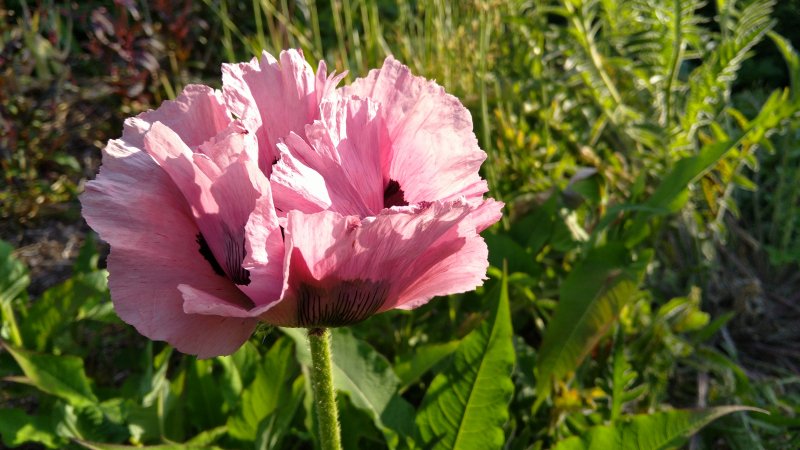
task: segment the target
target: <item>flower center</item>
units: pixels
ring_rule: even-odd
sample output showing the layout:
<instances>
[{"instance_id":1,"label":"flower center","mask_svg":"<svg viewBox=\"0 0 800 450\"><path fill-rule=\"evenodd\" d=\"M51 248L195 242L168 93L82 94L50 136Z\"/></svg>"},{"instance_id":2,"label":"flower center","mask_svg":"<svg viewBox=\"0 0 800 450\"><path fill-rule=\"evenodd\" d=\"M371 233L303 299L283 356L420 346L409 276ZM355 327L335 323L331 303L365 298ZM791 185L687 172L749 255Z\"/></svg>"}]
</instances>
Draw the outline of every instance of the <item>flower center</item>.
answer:
<instances>
[{"instance_id":1,"label":"flower center","mask_svg":"<svg viewBox=\"0 0 800 450\"><path fill-rule=\"evenodd\" d=\"M407 206L408 204L404 198L404 192L401 188L399 183L396 180L390 179L384 190L384 208L389 208L393 206Z\"/></svg>"},{"instance_id":2,"label":"flower center","mask_svg":"<svg viewBox=\"0 0 800 450\"><path fill-rule=\"evenodd\" d=\"M298 287L297 315L300 326L307 327L336 327L349 325L362 321L376 312L383 304L388 296L389 286L386 281L356 280L339 281L332 288L322 288L305 283L301 283Z\"/></svg>"}]
</instances>

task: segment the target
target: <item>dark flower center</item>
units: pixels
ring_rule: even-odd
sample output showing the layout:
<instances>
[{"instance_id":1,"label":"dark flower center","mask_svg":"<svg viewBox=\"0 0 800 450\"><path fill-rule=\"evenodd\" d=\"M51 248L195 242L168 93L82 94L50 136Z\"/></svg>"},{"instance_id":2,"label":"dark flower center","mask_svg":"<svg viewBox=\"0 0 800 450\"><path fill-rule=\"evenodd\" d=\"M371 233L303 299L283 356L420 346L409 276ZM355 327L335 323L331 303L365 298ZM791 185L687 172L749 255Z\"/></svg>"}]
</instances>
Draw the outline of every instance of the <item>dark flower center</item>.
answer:
<instances>
[{"instance_id":1,"label":"dark flower center","mask_svg":"<svg viewBox=\"0 0 800 450\"><path fill-rule=\"evenodd\" d=\"M389 208L393 206L407 206L408 204L404 198L404 192L401 188L400 184L396 180L390 179L384 190L384 208Z\"/></svg>"},{"instance_id":2,"label":"dark flower center","mask_svg":"<svg viewBox=\"0 0 800 450\"><path fill-rule=\"evenodd\" d=\"M298 287L297 317L300 326L307 327L337 327L349 325L362 321L375 313L384 303L387 298L389 290L389 284L383 281L357 280L348 280L336 283L333 288L321 288L304 283L300 283Z\"/></svg>"},{"instance_id":3,"label":"dark flower center","mask_svg":"<svg viewBox=\"0 0 800 450\"><path fill-rule=\"evenodd\" d=\"M246 252L243 239L236 239L230 234L225 234L224 252L225 254L224 267L220 264L216 258L202 233L198 233L196 239L199 246L199 252L209 263L212 268L217 275L226 277L238 285L249 285L250 282L249 271L243 268L242 264Z\"/></svg>"}]
</instances>

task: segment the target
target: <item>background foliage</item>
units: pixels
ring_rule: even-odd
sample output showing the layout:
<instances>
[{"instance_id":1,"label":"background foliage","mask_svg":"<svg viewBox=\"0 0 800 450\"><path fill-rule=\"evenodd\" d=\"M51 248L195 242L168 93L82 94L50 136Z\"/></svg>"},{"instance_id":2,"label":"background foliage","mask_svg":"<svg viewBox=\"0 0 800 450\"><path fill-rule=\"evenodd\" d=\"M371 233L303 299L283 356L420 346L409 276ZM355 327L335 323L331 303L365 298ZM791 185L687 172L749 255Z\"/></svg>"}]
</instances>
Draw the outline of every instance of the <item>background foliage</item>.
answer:
<instances>
[{"instance_id":1,"label":"background foliage","mask_svg":"<svg viewBox=\"0 0 800 450\"><path fill-rule=\"evenodd\" d=\"M102 146L121 131L121 120L173 97L190 81L219 85L219 64L289 47L300 47L310 62L325 58L333 69L350 71L346 83L375 67L390 53L461 99L471 111L482 147L490 154L484 169L493 196L507 202L504 221L484 234L490 248L490 281L473 293L436 300L412 312L393 311L334 334L334 368L346 448L673 448L800 448L800 306L799 142L800 58L791 43L800 44L800 2L763 0L476 0L251 0L68 2L8 1L0 7L0 216L0 309L2 316L0 363L0 434L2 445L32 448L312 448L316 443L308 382L308 355L302 332L264 327L235 355L199 361L141 337L115 317L108 296L103 247L81 222L76 197L82 182L95 174ZM768 414L730 405L757 407Z\"/></svg>"}]
</instances>

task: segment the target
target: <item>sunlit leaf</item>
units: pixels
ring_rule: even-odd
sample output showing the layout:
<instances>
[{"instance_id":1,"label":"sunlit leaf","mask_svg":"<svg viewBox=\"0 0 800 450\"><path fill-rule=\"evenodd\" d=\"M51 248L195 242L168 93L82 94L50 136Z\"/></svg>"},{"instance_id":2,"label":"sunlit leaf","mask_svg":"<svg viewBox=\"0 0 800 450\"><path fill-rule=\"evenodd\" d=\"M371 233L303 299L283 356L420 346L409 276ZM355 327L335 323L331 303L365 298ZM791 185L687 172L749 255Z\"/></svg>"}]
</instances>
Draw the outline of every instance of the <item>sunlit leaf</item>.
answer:
<instances>
[{"instance_id":1,"label":"sunlit leaf","mask_svg":"<svg viewBox=\"0 0 800 450\"><path fill-rule=\"evenodd\" d=\"M391 448L397 447L403 438L411 435L413 428L413 407L398 394L400 383L387 360L368 344L356 338L348 328L331 329L332 339L332 366L334 386L337 390L347 392L354 406L367 412L384 435ZM307 366L312 363L305 330L289 328L285 328L281 330L295 340L298 358L301 363Z\"/></svg>"},{"instance_id":2,"label":"sunlit leaf","mask_svg":"<svg viewBox=\"0 0 800 450\"><path fill-rule=\"evenodd\" d=\"M475 449L488 450L502 448L505 439L502 427L509 417L508 408L514 389L511 375L515 360L508 295L507 281L505 276L489 296L492 300L493 310L491 317L463 339L454 354L450 366L434 378L419 409L416 421L419 434L426 448L437 449Z\"/></svg>"},{"instance_id":3,"label":"sunlit leaf","mask_svg":"<svg viewBox=\"0 0 800 450\"><path fill-rule=\"evenodd\" d=\"M49 417L31 416L19 409L15 408L9 409L0 409L0 435L4 444L10 447L15 447L27 442L36 442L44 445L49 448L60 448L63 444L63 438L59 437L55 432L55 425Z\"/></svg>"},{"instance_id":4,"label":"sunlit leaf","mask_svg":"<svg viewBox=\"0 0 800 450\"><path fill-rule=\"evenodd\" d=\"M96 405L98 400L92 390L90 381L84 370L83 360L74 356L63 355L59 356L32 352L7 345L2 346L11 354L24 372L28 382L42 391L61 398L76 406L87 406Z\"/></svg>"},{"instance_id":5,"label":"sunlit leaf","mask_svg":"<svg viewBox=\"0 0 800 450\"><path fill-rule=\"evenodd\" d=\"M702 427L722 416L739 411L761 411L755 408L740 406L725 406L699 410L680 410L661 412L649 415L639 415L624 419L611 425L593 427L582 436L571 437L558 443L552 450L604 450L608 449L623 450L659 450L673 448L679 445L681 440L686 438L699 431Z\"/></svg>"},{"instance_id":6,"label":"sunlit leaf","mask_svg":"<svg viewBox=\"0 0 800 450\"><path fill-rule=\"evenodd\" d=\"M257 366L254 381L241 393L241 400L238 411L227 419L227 423L231 436L246 441L252 442L256 440L261 423L274 413L287 415L288 411L283 410L284 404L289 402L292 397L291 384L293 379L297 376L298 369L293 357L293 344L290 339L282 338L275 343Z\"/></svg>"}]
</instances>

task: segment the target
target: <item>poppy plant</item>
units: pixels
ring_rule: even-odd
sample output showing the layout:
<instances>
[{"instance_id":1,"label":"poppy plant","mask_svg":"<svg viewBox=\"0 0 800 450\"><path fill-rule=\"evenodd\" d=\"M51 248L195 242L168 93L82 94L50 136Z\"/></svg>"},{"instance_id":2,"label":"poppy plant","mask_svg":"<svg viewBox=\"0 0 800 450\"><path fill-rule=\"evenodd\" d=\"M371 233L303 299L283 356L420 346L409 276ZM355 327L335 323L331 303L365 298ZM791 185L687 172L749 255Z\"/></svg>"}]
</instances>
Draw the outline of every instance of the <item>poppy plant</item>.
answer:
<instances>
[{"instance_id":1,"label":"poppy plant","mask_svg":"<svg viewBox=\"0 0 800 450\"><path fill-rule=\"evenodd\" d=\"M246 341L259 321L279 326L308 328L313 365L312 380L324 448L340 448L339 427L331 379L329 327L350 325L389 309L414 309L436 296L470 291L483 282L488 264L486 245L478 233L500 219L502 203L483 197L488 189L478 170L487 155L478 147L468 109L434 82L412 75L408 68L389 56L381 68L345 87L336 88L343 75L328 74L325 63L320 61L316 75L298 50L282 51L279 61L268 53L247 63L223 65L223 91L200 85L187 86L177 99L125 121L122 137L107 143L98 177L88 183L81 199L85 220L112 246L108 261L110 295L120 317L150 339L167 341L181 351L203 357L230 354Z\"/></svg>"},{"instance_id":2,"label":"poppy plant","mask_svg":"<svg viewBox=\"0 0 800 450\"><path fill-rule=\"evenodd\" d=\"M346 87L336 88L343 75L328 74L323 61L315 74L298 50L282 51L279 61L268 53L247 63L224 65L222 91L199 85L188 85L177 99L125 121L122 138L111 140L103 151L102 169L81 195L84 218L112 246L108 262L112 300L120 317L150 339L168 341L181 351L206 357L232 353L249 337L258 321L281 326L314 328L350 325L385 310L415 308L435 296L468 291L481 284L487 267L487 247L478 233L499 219L502 203L483 198L488 186L477 172L486 155L478 146L468 109L434 82L412 75L408 68L389 56L381 67Z\"/></svg>"}]
</instances>

